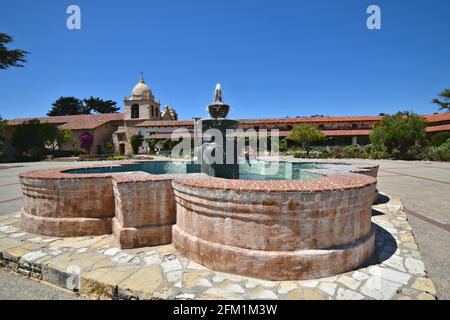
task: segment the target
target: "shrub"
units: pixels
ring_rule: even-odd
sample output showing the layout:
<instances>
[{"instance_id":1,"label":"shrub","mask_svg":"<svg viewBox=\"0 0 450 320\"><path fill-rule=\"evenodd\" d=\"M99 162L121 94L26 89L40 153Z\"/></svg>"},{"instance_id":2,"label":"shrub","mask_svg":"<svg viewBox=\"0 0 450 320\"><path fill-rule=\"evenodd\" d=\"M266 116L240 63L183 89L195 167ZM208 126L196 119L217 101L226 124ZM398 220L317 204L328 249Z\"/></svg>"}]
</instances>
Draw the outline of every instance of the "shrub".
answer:
<instances>
[{"instance_id":1,"label":"shrub","mask_svg":"<svg viewBox=\"0 0 450 320\"><path fill-rule=\"evenodd\" d=\"M113 154L114 152L114 145L110 142L106 142L108 143L105 143L102 151L104 152L102 153L109 154Z\"/></svg>"},{"instance_id":2,"label":"shrub","mask_svg":"<svg viewBox=\"0 0 450 320\"><path fill-rule=\"evenodd\" d=\"M425 131L426 123L423 118L411 113L400 113L400 112L394 115L387 115L382 118L381 122L376 125L375 126L370 136L370 139L372 143L379 147L385 147L390 154L396 159L407 158L411 148L415 145L423 145L426 139Z\"/></svg>"},{"instance_id":3,"label":"shrub","mask_svg":"<svg viewBox=\"0 0 450 320\"><path fill-rule=\"evenodd\" d=\"M279 142L278 149L279 147L279 152L286 152L288 150L287 143L286 139L284 138L285 139L281 139Z\"/></svg>"},{"instance_id":4,"label":"shrub","mask_svg":"<svg viewBox=\"0 0 450 320\"><path fill-rule=\"evenodd\" d=\"M149 154L153 154L155 153L155 149L158 142L158 140L150 138L146 138L143 140L147 143L149 151Z\"/></svg>"},{"instance_id":5,"label":"shrub","mask_svg":"<svg viewBox=\"0 0 450 320\"><path fill-rule=\"evenodd\" d=\"M46 154L44 149L41 147L33 147L26 151L26 156L27 156L30 158L27 160L36 161L44 159Z\"/></svg>"},{"instance_id":6,"label":"shrub","mask_svg":"<svg viewBox=\"0 0 450 320\"><path fill-rule=\"evenodd\" d=\"M430 145L434 147L438 147L445 143L449 138L450 140L450 132L441 132L432 136L430 140Z\"/></svg>"},{"instance_id":7,"label":"shrub","mask_svg":"<svg viewBox=\"0 0 450 320\"><path fill-rule=\"evenodd\" d=\"M83 155L89 153L84 149L74 148L76 149L71 150L72 155L74 156L78 156Z\"/></svg>"},{"instance_id":8,"label":"shrub","mask_svg":"<svg viewBox=\"0 0 450 320\"><path fill-rule=\"evenodd\" d=\"M107 157L107 160L125 160L129 158L126 156L121 156L113 155L115 156L111 156Z\"/></svg>"},{"instance_id":9,"label":"shrub","mask_svg":"<svg viewBox=\"0 0 450 320\"><path fill-rule=\"evenodd\" d=\"M364 153L362 148L356 145L351 145L343 148L343 156L346 158L365 158Z\"/></svg>"},{"instance_id":10,"label":"shrub","mask_svg":"<svg viewBox=\"0 0 450 320\"><path fill-rule=\"evenodd\" d=\"M80 135L79 139L81 148L82 148L88 152L90 152L93 142L93 137L90 133L86 132L81 135Z\"/></svg>"},{"instance_id":11,"label":"shrub","mask_svg":"<svg viewBox=\"0 0 450 320\"><path fill-rule=\"evenodd\" d=\"M319 151L319 157L322 158L333 158L335 156L335 152L334 154L333 150L328 147L324 148Z\"/></svg>"},{"instance_id":12,"label":"shrub","mask_svg":"<svg viewBox=\"0 0 450 320\"><path fill-rule=\"evenodd\" d=\"M450 161L450 137L449 139L438 147L431 147L428 152L427 155L427 160L438 161Z\"/></svg>"},{"instance_id":13,"label":"shrub","mask_svg":"<svg viewBox=\"0 0 450 320\"><path fill-rule=\"evenodd\" d=\"M140 135L133 135L132 137L131 135L130 141L132 148L134 154L137 154L142 143L142 136Z\"/></svg>"}]
</instances>

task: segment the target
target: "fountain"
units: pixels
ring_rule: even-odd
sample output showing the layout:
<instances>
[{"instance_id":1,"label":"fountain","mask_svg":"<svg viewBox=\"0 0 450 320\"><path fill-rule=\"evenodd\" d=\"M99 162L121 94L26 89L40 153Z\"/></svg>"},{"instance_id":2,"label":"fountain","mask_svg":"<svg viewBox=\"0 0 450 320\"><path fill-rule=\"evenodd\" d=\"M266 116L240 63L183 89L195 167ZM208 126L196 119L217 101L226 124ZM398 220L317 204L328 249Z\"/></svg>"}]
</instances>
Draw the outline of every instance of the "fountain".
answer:
<instances>
[{"instance_id":1,"label":"fountain","mask_svg":"<svg viewBox=\"0 0 450 320\"><path fill-rule=\"evenodd\" d=\"M221 87L219 83L215 90L215 100L208 107L212 119L202 120L197 132L202 135L198 149L200 164L183 161L130 161L116 164L39 170L21 173L20 180L24 196L24 207L22 211L22 227L26 232L51 236L92 236L112 233L117 245L123 249L166 244L172 242L175 249L186 257L213 270L271 280L302 280L335 275L357 268L373 254L375 242L374 228L371 222L371 208L376 190L378 166L356 166L319 163L314 164L277 161L280 171L272 175L264 170L265 161L255 161L251 167L246 163L238 163L236 137L230 131L238 128L238 121L226 119L230 106L223 103Z\"/></svg>"},{"instance_id":2,"label":"fountain","mask_svg":"<svg viewBox=\"0 0 450 320\"><path fill-rule=\"evenodd\" d=\"M238 128L238 120L226 119L230 106L222 102L222 92L220 82L215 87L215 98L213 103L208 106L208 109L211 119L206 119L201 121L201 129L202 143L201 148L202 152L201 157L201 172L214 177L233 179L239 179L239 167L237 161L237 150L235 137L226 133Z\"/></svg>"}]
</instances>

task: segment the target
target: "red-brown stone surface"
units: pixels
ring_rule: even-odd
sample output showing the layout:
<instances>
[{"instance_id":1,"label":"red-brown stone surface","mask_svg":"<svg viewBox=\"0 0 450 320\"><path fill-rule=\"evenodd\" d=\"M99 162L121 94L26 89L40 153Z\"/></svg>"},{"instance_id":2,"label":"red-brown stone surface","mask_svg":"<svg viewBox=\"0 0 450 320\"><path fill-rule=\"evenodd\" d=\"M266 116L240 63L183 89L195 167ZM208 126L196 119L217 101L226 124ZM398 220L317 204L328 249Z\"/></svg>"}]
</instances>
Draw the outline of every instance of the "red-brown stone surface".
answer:
<instances>
[{"instance_id":1,"label":"red-brown stone surface","mask_svg":"<svg viewBox=\"0 0 450 320\"><path fill-rule=\"evenodd\" d=\"M152 175L141 172L127 173L80 174L66 172L69 168L31 171L20 175L25 202L22 214L22 223L25 230L32 233L54 236L77 236L105 234L113 232L116 243L122 248L132 248L165 244L173 241L175 247L189 258L216 270L269 279L304 279L336 274L355 268L366 260L373 252L374 242L370 219L373 196L376 190L376 177L378 166L359 166L352 169L354 173L333 172L318 179L303 181L280 180L268 181L230 180L197 175ZM105 167L101 164L87 167Z\"/></svg>"},{"instance_id":2,"label":"red-brown stone surface","mask_svg":"<svg viewBox=\"0 0 450 320\"><path fill-rule=\"evenodd\" d=\"M371 207L376 186L376 179L369 176L354 174L341 175L306 181L244 181L209 178L201 180L175 180L173 183L177 205L177 224L173 228L173 241L175 248L189 258L215 270L273 280L304 279L332 275L352 269L364 262L372 253L374 246L373 232L371 228Z\"/></svg>"},{"instance_id":3,"label":"red-brown stone surface","mask_svg":"<svg viewBox=\"0 0 450 320\"><path fill-rule=\"evenodd\" d=\"M113 186L115 198L115 216L113 230L115 241L121 248L132 248L157 245L166 244L171 242L171 228L175 221L176 216L175 211L176 207L171 182L172 175L162 175L159 177L147 174L133 173L135 174L117 174L113 175Z\"/></svg>"}]
</instances>

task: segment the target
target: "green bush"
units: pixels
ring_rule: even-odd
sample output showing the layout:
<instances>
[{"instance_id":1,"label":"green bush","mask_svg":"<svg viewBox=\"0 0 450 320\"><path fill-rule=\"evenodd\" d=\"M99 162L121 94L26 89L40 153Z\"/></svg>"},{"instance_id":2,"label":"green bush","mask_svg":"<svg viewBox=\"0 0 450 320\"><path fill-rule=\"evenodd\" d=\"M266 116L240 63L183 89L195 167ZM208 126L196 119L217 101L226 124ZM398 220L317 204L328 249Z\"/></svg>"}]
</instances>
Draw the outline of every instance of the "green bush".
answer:
<instances>
[{"instance_id":1,"label":"green bush","mask_svg":"<svg viewBox=\"0 0 450 320\"><path fill-rule=\"evenodd\" d=\"M150 138L146 138L143 140L147 143L149 152L147 153L151 154L155 154L155 149L159 141L159 140L154 139Z\"/></svg>"},{"instance_id":2,"label":"green bush","mask_svg":"<svg viewBox=\"0 0 450 320\"><path fill-rule=\"evenodd\" d=\"M125 160L129 158L126 156L120 156L116 155L114 156L110 156L105 159L108 160Z\"/></svg>"},{"instance_id":3,"label":"green bush","mask_svg":"<svg viewBox=\"0 0 450 320\"><path fill-rule=\"evenodd\" d=\"M438 161L450 161L450 137L449 139L438 147L430 147L426 157L427 160Z\"/></svg>"},{"instance_id":4,"label":"green bush","mask_svg":"<svg viewBox=\"0 0 450 320\"><path fill-rule=\"evenodd\" d=\"M27 150L26 152L26 156L28 156L30 161L36 161L44 159L46 155L45 149L37 146L38 147L33 147Z\"/></svg>"},{"instance_id":5,"label":"green bush","mask_svg":"<svg viewBox=\"0 0 450 320\"><path fill-rule=\"evenodd\" d=\"M139 148L141 146L142 142L142 136L140 135L133 135L132 137L131 135L130 141L132 148L134 154L138 154Z\"/></svg>"},{"instance_id":6,"label":"green bush","mask_svg":"<svg viewBox=\"0 0 450 320\"><path fill-rule=\"evenodd\" d=\"M349 146L345 146L342 151L343 151L343 156L346 158L365 158L363 150L364 149L356 145L351 145Z\"/></svg>"},{"instance_id":7,"label":"green bush","mask_svg":"<svg viewBox=\"0 0 450 320\"><path fill-rule=\"evenodd\" d=\"M104 154L113 154L114 152L114 145L110 142L108 142L104 144L103 149L104 150L102 150Z\"/></svg>"},{"instance_id":8,"label":"green bush","mask_svg":"<svg viewBox=\"0 0 450 320\"><path fill-rule=\"evenodd\" d=\"M335 155L334 151L328 147L324 148L319 151L319 158L333 158Z\"/></svg>"},{"instance_id":9,"label":"green bush","mask_svg":"<svg viewBox=\"0 0 450 320\"><path fill-rule=\"evenodd\" d=\"M430 145L434 147L438 147L445 143L449 138L450 140L450 132L441 132L432 136L430 140Z\"/></svg>"},{"instance_id":10,"label":"green bush","mask_svg":"<svg viewBox=\"0 0 450 320\"><path fill-rule=\"evenodd\" d=\"M288 150L287 143L286 139L281 139L279 142L278 149L279 147L279 152L286 152Z\"/></svg>"},{"instance_id":11,"label":"green bush","mask_svg":"<svg viewBox=\"0 0 450 320\"><path fill-rule=\"evenodd\" d=\"M76 149L72 149L71 152L73 156L77 156L84 155L88 153L86 150L78 148L74 148Z\"/></svg>"},{"instance_id":12,"label":"green bush","mask_svg":"<svg viewBox=\"0 0 450 320\"><path fill-rule=\"evenodd\" d=\"M379 146L372 144L367 144L369 145L365 145L362 149L364 154L365 154L366 158L375 159L386 159L389 157L386 148L383 146Z\"/></svg>"},{"instance_id":13,"label":"green bush","mask_svg":"<svg viewBox=\"0 0 450 320\"><path fill-rule=\"evenodd\" d=\"M397 114L384 116L380 122L375 125L370 136L370 139L372 143L380 147L385 147L394 159L409 159L414 156L414 155L411 149L417 145L421 146L425 145L426 139L426 135L425 131L426 123L423 118L414 114L406 112L398 112Z\"/></svg>"}]
</instances>

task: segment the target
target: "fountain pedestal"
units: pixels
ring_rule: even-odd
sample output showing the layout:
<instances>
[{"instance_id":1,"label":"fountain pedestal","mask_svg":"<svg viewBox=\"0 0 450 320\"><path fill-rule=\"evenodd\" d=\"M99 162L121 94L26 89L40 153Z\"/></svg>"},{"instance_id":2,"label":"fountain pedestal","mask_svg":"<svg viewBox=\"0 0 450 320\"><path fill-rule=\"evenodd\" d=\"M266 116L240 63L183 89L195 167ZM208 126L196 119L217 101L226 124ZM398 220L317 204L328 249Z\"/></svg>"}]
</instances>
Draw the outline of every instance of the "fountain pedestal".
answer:
<instances>
[{"instance_id":1,"label":"fountain pedestal","mask_svg":"<svg viewBox=\"0 0 450 320\"><path fill-rule=\"evenodd\" d=\"M238 121L229 119L208 119L202 121L202 149L203 155L201 165L201 172L210 176L231 179L239 179L239 167L237 161L237 145L234 136L227 136L227 130L229 129L234 130L238 128ZM220 160L212 162L207 160L207 155L210 155L213 160Z\"/></svg>"},{"instance_id":2,"label":"fountain pedestal","mask_svg":"<svg viewBox=\"0 0 450 320\"><path fill-rule=\"evenodd\" d=\"M237 120L225 119L229 111L230 106L222 102L222 93L220 84L217 84L215 91L215 101L207 107L212 119L201 120L202 145L201 146L202 155L201 164L201 172L214 177L233 179L239 179L239 168L237 158L237 144L234 136L234 132L238 127L239 123ZM227 133L227 130L232 131Z\"/></svg>"}]
</instances>

